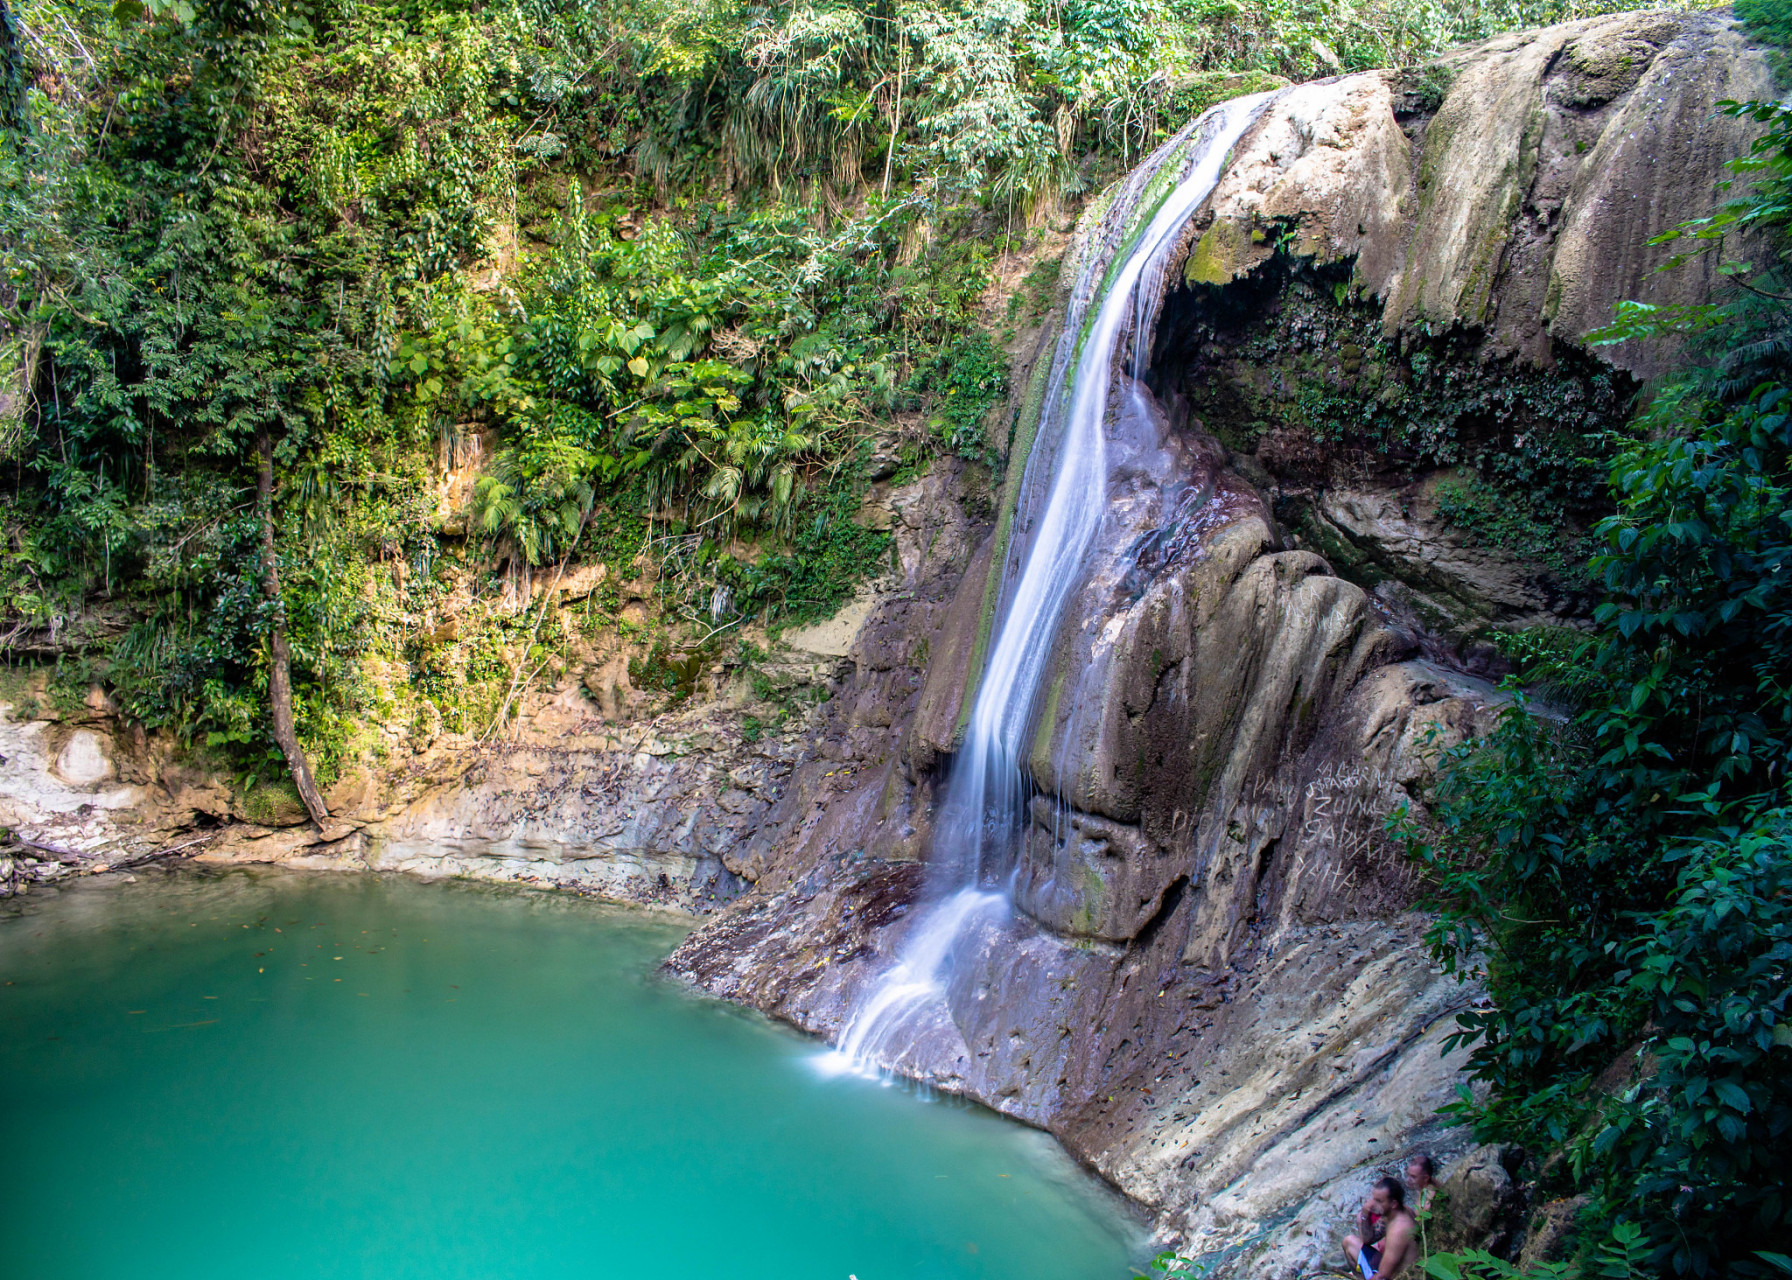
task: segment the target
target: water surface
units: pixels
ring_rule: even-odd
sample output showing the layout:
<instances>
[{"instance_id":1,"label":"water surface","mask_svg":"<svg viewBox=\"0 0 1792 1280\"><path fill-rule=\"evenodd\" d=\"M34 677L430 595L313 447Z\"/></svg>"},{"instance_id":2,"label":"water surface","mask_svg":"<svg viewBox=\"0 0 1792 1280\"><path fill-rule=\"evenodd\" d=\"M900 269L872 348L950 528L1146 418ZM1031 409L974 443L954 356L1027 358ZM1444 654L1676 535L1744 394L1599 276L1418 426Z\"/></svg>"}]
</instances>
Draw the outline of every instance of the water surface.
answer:
<instances>
[{"instance_id":1,"label":"water surface","mask_svg":"<svg viewBox=\"0 0 1792 1280\"><path fill-rule=\"evenodd\" d=\"M235 869L91 882L9 903L0 930L0 1175L13 1200L0 1274L41 1280L522 1278L696 1275L769 1280L1100 1280L1128 1276L1140 1235L1121 1207L1044 1136L977 1108L813 1070L814 1044L751 1013L691 995L653 972L687 927L675 920L549 894L386 878Z\"/></svg>"}]
</instances>

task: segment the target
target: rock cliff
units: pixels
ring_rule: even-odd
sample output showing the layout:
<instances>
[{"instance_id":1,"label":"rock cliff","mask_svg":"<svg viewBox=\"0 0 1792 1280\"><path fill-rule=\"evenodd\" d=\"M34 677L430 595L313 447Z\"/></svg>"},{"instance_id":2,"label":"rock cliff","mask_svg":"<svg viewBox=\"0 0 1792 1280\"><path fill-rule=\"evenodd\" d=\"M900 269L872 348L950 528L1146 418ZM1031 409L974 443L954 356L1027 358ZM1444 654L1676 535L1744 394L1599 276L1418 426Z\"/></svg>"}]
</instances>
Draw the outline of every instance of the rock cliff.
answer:
<instances>
[{"instance_id":1,"label":"rock cliff","mask_svg":"<svg viewBox=\"0 0 1792 1280\"><path fill-rule=\"evenodd\" d=\"M1584 340L1626 298L1689 303L1711 296L1709 273L1653 274L1668 253L1646 239L1709 208L1750 133L1713 105L1770 91L1767 65L1721 14L1607 17L1499 39L1405 75L1352 75L1283 92L1236 147L1226 176L1190 225L1140 385L1118 375L1110 416L1110 508L1057 637L1025 768L1036 795L1007 916L985 918L957 944L944 1006L916 1028L894 1065L1051 1130L1228 1274L1294 1277L1320 1264L1369 1179L1419 1143L1453 1159L1463 1144L1434 1118L1458 1079L1441 1043L1474 994L1425 959L1414 875L1384 830L1390 812L1421 803L1438 752L1485 727L1497 706L1486 627L1574 622L1585 587L1531 545L1478 538L1431 452L1313 417L1309 403L1402 405L1404 429L1458 432L1490 451L1523 454L1527 436L1621 421L1631 389L1676 352L1589 350ZM963 730L963 712L1030 507L1025 464L1038 411L1035 395L1018 399L1008 501L1017 505L972 556L957 596L917 635L912 617L872 613L823 732L832 758L799 766L765 829L776 844L756 859L753 890L688 940L670 963L700 985L826 1035L837 1035L917 914L931 805ZM1063 278L1100 277L1139 219L1119 191L1091 207ZM1456 1162L1461 1177L1499 1164L1477 1152ZM1145 164L1175 175L1174 142ZM908 681L888 679L892 655L907 655Z\"/></svg>"},{"instance_id":2,"label":"rock cliff","mask_svg":"<svg viewBox=\"0 0 1792 1280\"><path fill-rule=\"evenodd\" d=\"M1239 278L1273 254L1272 229L1294 237L1294 251L1320 262L1352 261L1360 288L1378 300L1388 333L1470 327L1485 337L1487 355L1517 354L1536 364L1552 364L1558 342L1576 343L1609 320L1619 299L1669 304L1703 301L1716 281L1717 262L1709 258L1688 270L1656 274L1674 250L1647 241L1683 221L1705 215L1722 196L1723 165L1746 149L1750 133L1714 111L1717 102L1774 97L1771 69L1723 11L1692 14L1661 12L1620 14L1503 36L1399 75L1365 74L1300 86L1287 92L1236 150L1227 177L1191 230L1200 236L1186 269L1189 279L1219 285ZM1640 378L1659 372L1679 354L1671 347L1626 344L1603 358Z\"/></svg>"}]
</instances>

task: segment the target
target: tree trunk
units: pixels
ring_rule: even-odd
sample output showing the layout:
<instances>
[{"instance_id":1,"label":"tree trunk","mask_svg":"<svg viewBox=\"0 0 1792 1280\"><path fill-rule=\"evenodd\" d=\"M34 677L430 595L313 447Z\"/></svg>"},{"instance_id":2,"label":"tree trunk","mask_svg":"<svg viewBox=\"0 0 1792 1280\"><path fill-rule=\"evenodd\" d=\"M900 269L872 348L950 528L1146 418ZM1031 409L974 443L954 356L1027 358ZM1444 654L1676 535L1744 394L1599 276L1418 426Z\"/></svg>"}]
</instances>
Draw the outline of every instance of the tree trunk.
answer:
<instances>
[{"instance_id":1,"label":"tree trunk","mask_svg":"<svg viewBox=\"0 0 1792 1280\"><path fill-rule=\"evenodd\" d=\"M899 44L899 61L891 123L891 133L886 154L886 163L883 176L882 191L883 198L888 198L892 175L893 155L900 126L904 75L906 68L906 55L907 51L906 36L898 20L897 29Z\"/></svg>"},{"instance_id":2,"label":"tree trunk","mask_svg":"<svg viewBox=\"0 0 1792 1280\"><path fill-rule=\"evenodd\" d=\"M270 701L274 733L300 797L314 824L322 831L328 825L330 815L318 791L296 733L292 704L289 651L284 626L284 610L280 589L275 551L272 500L272 453L270 437L264 432L258 436L258 489L262 531L262 556L265 594L272 606Z\"/></svg>"}]
</instances>

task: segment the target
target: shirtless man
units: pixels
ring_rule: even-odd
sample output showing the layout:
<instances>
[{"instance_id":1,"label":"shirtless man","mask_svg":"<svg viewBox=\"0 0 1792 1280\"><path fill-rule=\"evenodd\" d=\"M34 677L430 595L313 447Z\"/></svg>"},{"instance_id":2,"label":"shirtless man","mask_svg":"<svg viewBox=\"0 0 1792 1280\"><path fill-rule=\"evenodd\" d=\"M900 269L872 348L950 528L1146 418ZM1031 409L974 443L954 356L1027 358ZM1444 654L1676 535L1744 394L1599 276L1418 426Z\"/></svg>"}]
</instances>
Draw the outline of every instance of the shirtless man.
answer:
<instances>
[{"instance_id":1,"label":"shirtless man","mask_svg":"<svg viewBox=\"0 0 1792 1280\"><path fill-rule=\"evenodd\" d=\"M1416 1225L1413 1215L1405 1206L1405 1188L1396 1178L1384 1177L1375 1183L1359 1217L1359 1227L1369 1226L1366 1234L1378 1227L1379 1243L1365 1240L1361 1234L1347 1235L1344 1244L1346 1254L1365 1280L1392 1280L1412 1259L1416 1252Z\"/></svg>"}]
</instances>

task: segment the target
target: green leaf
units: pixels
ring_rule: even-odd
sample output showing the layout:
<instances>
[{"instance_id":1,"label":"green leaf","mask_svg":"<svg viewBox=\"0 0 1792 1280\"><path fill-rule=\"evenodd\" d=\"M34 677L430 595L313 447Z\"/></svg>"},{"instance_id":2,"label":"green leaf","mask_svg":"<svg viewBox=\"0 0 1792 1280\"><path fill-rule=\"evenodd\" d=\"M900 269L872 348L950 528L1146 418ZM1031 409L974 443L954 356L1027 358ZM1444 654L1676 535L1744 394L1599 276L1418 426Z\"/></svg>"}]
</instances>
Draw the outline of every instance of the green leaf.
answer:
<instances>
[{"instance_id":1,"label":"green leaf","mask_svg":"<svg viewBox=\"0 0 1792 1280\"><path fill-rule=\"evenodd\" d=\"M1752 1106L1748 1094L1733 1082L1728 1080L1720 1080L1713 1083L1712 1088L1721 1100L1733 1109L1743 1114L1748 1114Z\"/></svg>"}]
</instances>

